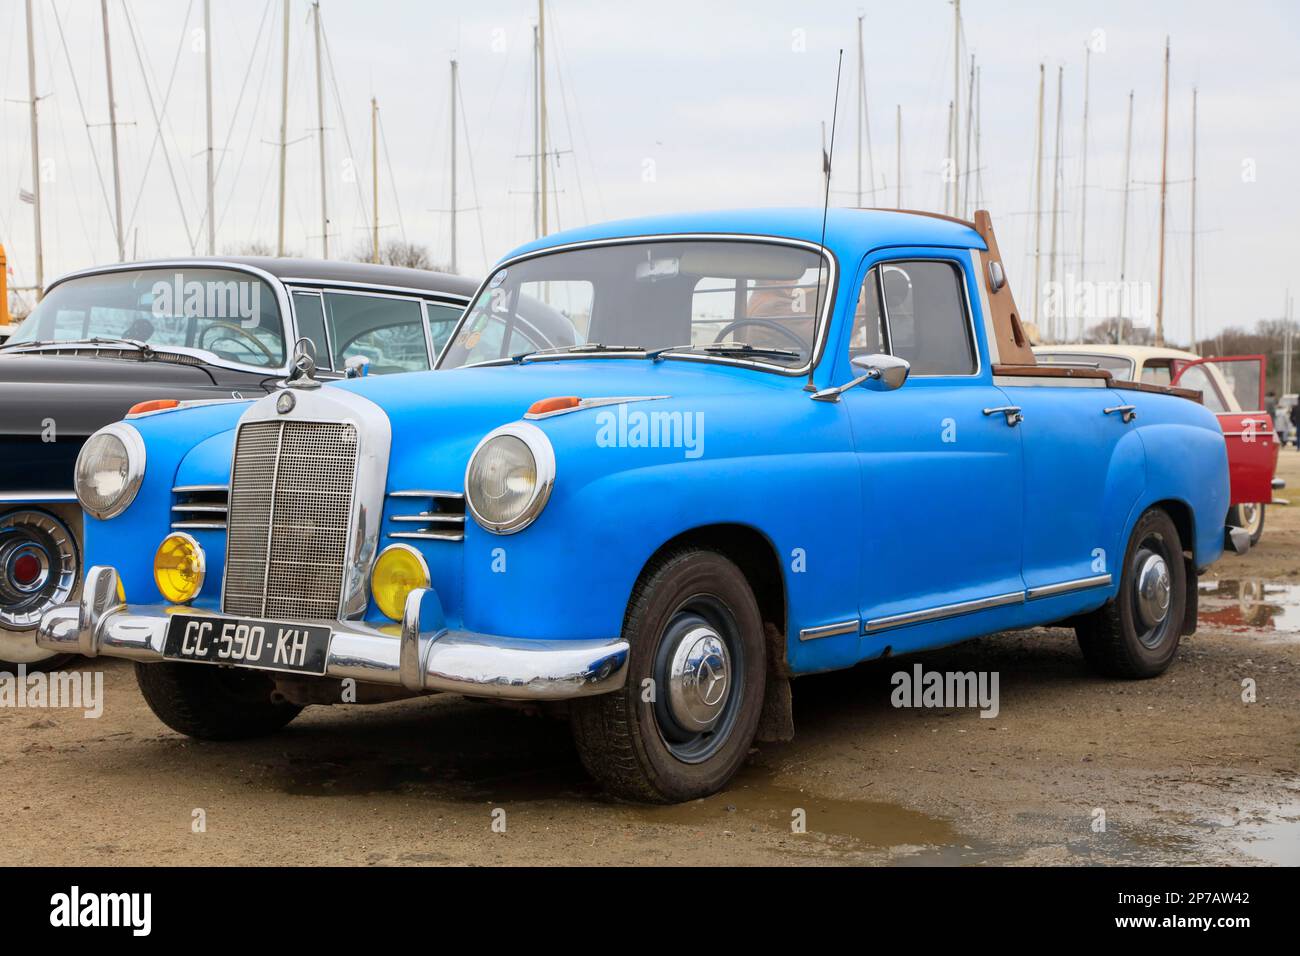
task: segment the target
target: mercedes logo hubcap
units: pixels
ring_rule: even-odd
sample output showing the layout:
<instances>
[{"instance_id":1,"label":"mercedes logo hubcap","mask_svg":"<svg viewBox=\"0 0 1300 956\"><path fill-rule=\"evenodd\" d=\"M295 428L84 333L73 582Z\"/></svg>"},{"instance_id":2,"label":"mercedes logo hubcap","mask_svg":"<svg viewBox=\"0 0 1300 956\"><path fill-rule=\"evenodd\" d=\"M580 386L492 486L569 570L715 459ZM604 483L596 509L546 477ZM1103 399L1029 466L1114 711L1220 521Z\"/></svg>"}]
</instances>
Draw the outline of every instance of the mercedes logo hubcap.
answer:
<instances>
[{"instance_id":1,"label":"mercedes logo hubcap","mask_svg":"<svg viewBox=\"0 0 1300 956\"><path fill-rule=\"evenodd\" d=\"M700 732L711 729L725 709L731 687L731 666L730 655L724 642L712 628L700 626L689 630L680 639L671 659L669 678L669 705L673 717L684 729Z\"/></svg>"}]
</instances>

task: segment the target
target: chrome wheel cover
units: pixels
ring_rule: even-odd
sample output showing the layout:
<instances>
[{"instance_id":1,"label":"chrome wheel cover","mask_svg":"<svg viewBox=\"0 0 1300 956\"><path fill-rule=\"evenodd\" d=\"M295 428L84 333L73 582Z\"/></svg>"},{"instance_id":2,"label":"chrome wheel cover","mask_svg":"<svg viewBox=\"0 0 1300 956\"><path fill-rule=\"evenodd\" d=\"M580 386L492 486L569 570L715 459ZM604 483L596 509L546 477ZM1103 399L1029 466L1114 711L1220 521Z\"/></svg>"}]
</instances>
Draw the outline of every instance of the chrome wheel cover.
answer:
<instances>
[{"instance_id":1,"label":"chrome wheel cover","mask_svg":"<svg viewBox=\"0 0 1300 956\"><path fill-rule=\"evenodd\" d=\"M47 512L36 510L17 510L0 515L0 638L7 637L4 632L32 632L38 624L43 613L55 605L68 602L76 590L79 561L78 547L73 534L63 522ZM12 642L0 639L0 659L35 661L50 656L44 652L15 657L20 648Z\"/></svg>"}]
</instances>

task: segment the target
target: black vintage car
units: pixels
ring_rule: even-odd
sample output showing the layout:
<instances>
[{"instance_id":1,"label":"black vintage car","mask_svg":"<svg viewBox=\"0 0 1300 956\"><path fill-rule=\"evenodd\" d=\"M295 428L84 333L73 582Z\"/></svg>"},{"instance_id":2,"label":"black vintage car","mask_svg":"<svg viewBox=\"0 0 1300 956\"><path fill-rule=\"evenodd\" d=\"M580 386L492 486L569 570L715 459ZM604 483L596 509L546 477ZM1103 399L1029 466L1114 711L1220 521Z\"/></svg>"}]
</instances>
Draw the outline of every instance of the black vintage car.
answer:
<instances>
[{"instance_id":1,"label":"black vintage car","mask_svg":"<svg viewBox=\"0 0 1300 956\"><path fill-rule=\"evenodd\" d=\"M73 273L51 283L37 307L0 348L0 666L49 666L54 662L34 644L34 632L44 609L74 599L82 573L80 558L81 511L73 491L73 469L82 444L96 429L119 419L139 403L155 400L203 401L248 399L268 393L290 374L295 344L302 337L314 343L317 378L429 370L478 283L472 280L433 272L377 265L300 259L223 257L131 263Z\"/></svg>"}]
</instances>

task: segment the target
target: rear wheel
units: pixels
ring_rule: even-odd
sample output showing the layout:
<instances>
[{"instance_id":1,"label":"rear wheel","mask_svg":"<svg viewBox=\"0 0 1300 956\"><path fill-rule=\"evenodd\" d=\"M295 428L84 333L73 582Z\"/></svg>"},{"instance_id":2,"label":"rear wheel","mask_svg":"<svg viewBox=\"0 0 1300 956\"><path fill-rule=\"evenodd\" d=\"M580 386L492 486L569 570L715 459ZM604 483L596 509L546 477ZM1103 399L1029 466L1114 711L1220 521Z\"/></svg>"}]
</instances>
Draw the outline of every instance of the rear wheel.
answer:
<instances>
[{"instance_id":1,"label":"rear wheel","mask_svg":"<svg viewBox=\"0 0 1300 956\"><path fill-rule=\"evenodd\" d=\"M1173 660L1180 642L1186 610L1186 572L1179 533L1167 513L1153 508L1142 515L1134 529L1126 550L1119 589L1115 598L1082 619L1076 628L1077 640L1089 665L1106 676L1125 678L1151 678L1164 672Z\"/></svg>"},{"instance_id":2,"label":"rear wheel","mask_svg":"<svg viewBox=\"0 0 1300 956\"><path fill-rule=\"evenodd\" d=\"M1264 530L1265 512L1265 505L1261 503L1242 503L1232 507L1229 512L1227 524L1245 529L1249 533L1252 546L1258 543Z\"/></svg>"},{"instance_id":3,"label":"rear wheel","mask_svg":"<svg viewBox=\"0 0 1300 956\"><path fill-rule=\"evenodd\" d=\"M302 712L300 706L272 700L275 682L265 674L229 668L198 664L165 662L161 663L137 663L135 667L137 682L149 708L169 728L191 737L208 740L238 740L265 736L280 730Z\"/></svg>"},{"instance_id":4,"label":"rear wheel","mask_svg":"<svg viewBox=\"0 0 1300 956\"><path fill-rule=\"evenodd\" d=\"M570 713L575 740L585 767L614 795L629 799L663 803L684 801L712 794L725 785L745 761L757 729L765 689L766 655L760 612L745 577L733 563L713 552L685 548L659 561L646 572L634 591L623 629L631 648L627 683L620 691L575 701Z\"/></svg>"}]
</instances>

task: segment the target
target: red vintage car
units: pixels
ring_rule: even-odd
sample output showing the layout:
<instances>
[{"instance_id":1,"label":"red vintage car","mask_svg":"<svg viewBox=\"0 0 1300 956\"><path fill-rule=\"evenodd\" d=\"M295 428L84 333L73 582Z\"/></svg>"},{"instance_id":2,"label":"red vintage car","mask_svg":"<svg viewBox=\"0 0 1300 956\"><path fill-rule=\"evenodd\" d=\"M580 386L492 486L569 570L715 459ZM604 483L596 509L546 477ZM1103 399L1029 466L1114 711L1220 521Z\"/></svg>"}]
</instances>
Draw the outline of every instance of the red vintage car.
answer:
<instances>
[{"instance_id":1,"label":"red vintage car","mask_svg":"<svg viewBox=\"0 0 1300 956\"><path fill-rule=\"evenodd\" d=\"M1205 406L1215 413L1223 429L1229 457L1232 505L1227 523L1247 529L1254 544L1262 536L1266 503L1274 503L1274 492L1285 485L1275 477L1279 444L1272 419L1265 410L1265 355L1244 355L1203 358L1183 350L1132 345L1051 345L1033 349L1040 364L1090 365L1109 370L1114 378L1157 385L1170 385L1200 391Z\"/></svg>"}]
</instances>

